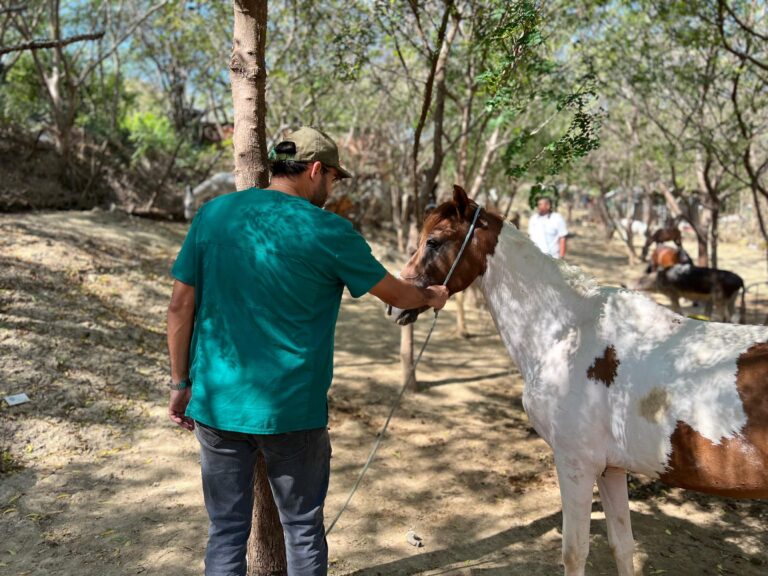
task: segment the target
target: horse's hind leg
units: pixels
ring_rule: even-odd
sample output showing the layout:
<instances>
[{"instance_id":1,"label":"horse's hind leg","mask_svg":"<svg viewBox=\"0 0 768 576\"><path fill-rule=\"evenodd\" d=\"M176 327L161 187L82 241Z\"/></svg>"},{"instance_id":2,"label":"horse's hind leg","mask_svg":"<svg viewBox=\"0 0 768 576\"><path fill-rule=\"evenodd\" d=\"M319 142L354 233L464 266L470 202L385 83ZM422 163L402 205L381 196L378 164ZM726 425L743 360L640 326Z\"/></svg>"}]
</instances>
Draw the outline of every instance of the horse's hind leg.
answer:
<instances>
[{"instance_id":1,"label":"horse's hind leg","mask_svg":"<svg viewBox=\"0 0 768 576\"><path fill-rule=\"evenodd\" d=\"M595 476L591 470L586 470L571 458L558 457L556 453L555 459L562 504L563 516L563 539L562 552L565 576L584 576L585 572L586 559L589 551L589 538L592 492Z\"/></svg>"},{"instance_id":2,"label":"horse's hind leg","mask_svg":"<svg viewBox=\"0 0 768 576\"><path fill-rule=\"evenodd\" d=\"M623 468L608 467L597 479L600 496L605 513L609 543L615 559L619 576L634 576L633 558L634 542L631 528L626 472Z\"/></svg>"}]
</instances>

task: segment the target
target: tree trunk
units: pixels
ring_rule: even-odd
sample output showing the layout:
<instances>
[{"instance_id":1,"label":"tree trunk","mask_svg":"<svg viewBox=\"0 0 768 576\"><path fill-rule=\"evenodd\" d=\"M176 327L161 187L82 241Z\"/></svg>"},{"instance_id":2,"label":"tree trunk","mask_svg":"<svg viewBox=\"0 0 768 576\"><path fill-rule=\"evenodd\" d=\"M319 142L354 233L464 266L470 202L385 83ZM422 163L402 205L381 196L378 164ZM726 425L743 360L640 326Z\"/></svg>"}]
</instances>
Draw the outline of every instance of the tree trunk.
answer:
<instances>
[{"instance_id":1,"label":"tree trunk","mask_svg":"<svg viewBox=\"0 0 768 576\"><path fill-rule=\"evenodd\" d=\"M230 64L230 76L234 109L234 133L233 138L235 157L235 180L237 189L241 190L256 186L265 187L269 180L266 143L266 101L265 97L266 67L264 58L267 29L267 0L234 0L234 27L233 46Z\"/></svg>"},{"instance_id":2,"label":"tree trunk","mask_svg":"<svg viewBox=\"0 0 768 576\"><path fill-rule=\"evenodd\" d=\"M424 216L424 208L431 192L435 189L445 156L443 145L445 109L445 102L447 94L446 75L446 68L451 46L459 27L457 22L450 30L443 42L438 56L434 79L435 89L435 104L433 114L433 151L432 164L426 174L416 204L417 223L420 229Z\"/></svg>"},{"instance_id":3,"label":"tree trunk","mask_svg":"<svg viewBox=\"0 0 768 576\"><path fill-rule=\"evenodd\" d=\"M248 576L286 576L287 570L282 527L267 478L266 467L263 455L259 455L257 460L254 487L253 523L248 545Z\"/></svg>"},{"instance_id":4,"label":"tree trunk","mask_svg":"<svg viewBox=\"0 0 768 576\"><path fill-rule=\"evenodd\" d=\"M267 29L267 0L234 0L234 23L233 46L230 64L230 76L234 109L234 137L235 183L238 191L256 186L265 187L269 180L266 143L266 107L265 90L266 80L265 49ZM248 545L248 576L281 576L287 574L283 533L266 475L266 467L262 456L258 458L254 486L253 524Z\"/></svg>"},{"instance_id":5,"label":"tree trunk","mask_svg":"<svg viewBox=\"0 0 768 576\"><path fill-rule=\"evenodd\" d=\"M712 210L711 224L710 229L710 263L712 268L718 268L718 255L719 233L718 225L719 217L719 207L715 206Z\"/></svg>"},{"instance_id":6,"label":"tree trunk","mask_svg":"<svg viewBox=\"0 0 768 576\"><path fill-rule=\"evenodd\" d=\"M413 370L414 356L413 342L414 330L414 323L401 327L400 353L402 374L403 384L409 379ZM418 383L414 373L412 385L413 389L418 390Z\"/></svg>"}]
</instances>

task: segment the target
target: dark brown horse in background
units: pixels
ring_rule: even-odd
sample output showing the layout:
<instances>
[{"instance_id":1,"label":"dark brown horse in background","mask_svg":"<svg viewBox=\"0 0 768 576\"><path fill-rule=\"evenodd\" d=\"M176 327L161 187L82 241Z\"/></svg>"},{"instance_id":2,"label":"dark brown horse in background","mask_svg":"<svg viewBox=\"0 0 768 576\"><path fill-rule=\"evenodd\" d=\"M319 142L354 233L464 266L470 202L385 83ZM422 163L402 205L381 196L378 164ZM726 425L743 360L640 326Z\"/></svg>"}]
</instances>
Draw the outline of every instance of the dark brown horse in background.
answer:
<instances>
[{"instance_id":1,"label":"dark brown horse in background","mask_svg":"<svg viewBox=\"0 0 768 576\"><path fill-rule=\"evenodd\" d=\"M651 244L660 244L664 242L671 241L679 248L682 248L682 240L681 233L677 226L679 219L668 219L666 222L664 227L658 229L651 235L647 236L646 241L641 254L641 260L646 261Z\"/></svg>"}]
</instances>

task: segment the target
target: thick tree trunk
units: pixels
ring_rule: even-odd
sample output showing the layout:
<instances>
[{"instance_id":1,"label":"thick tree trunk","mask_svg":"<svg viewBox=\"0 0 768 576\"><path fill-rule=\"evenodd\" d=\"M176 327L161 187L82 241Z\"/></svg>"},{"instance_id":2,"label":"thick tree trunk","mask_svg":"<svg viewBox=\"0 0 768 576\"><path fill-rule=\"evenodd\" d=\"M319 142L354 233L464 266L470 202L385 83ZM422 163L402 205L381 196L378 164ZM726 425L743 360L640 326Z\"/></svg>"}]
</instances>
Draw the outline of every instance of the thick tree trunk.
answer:
<instances>
[{"instance_id":1,"label":"thick tree trunk","mask_svg":"<svg viewBox=\"0 0 768 576\"><path fill-rule=\"evenodd\" d=\"M234 135L235 183L238 191L256 186L265 187L269 180L265 131L266 111L265 86L266 82L265 49L267 29L267 0L234 0L234 23L233 46L230 64L230 76L234 109ZM287 574L283 534L282 529L267 479L265 461L260 457L257 462L254 486L254 505L252 530L248 546L248 576L281 576Z\"/></svg>"},{"instance_id":2,"label":"thick tree trunk","mask_svg":"<svg viewBox=\"0 0 768 576\"><path fill-rule=\"evenodd\" d=\"M269 180L266 144L266 102L265 98L266 68L264 57L267 31L267 0L234 0L234 31L233 46L230 64L230 76L234 109L234 122L235 178L237 190L242 190L254 186L265 187Z\"/></svg>"}]
</instances>

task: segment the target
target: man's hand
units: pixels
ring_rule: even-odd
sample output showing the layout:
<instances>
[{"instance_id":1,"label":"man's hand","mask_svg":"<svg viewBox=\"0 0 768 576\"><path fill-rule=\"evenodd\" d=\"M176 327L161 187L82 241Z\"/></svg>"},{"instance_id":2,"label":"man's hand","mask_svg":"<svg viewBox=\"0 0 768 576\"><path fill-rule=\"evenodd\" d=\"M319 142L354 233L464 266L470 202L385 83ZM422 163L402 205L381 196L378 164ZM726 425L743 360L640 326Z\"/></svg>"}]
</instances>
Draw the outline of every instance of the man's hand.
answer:
<instances>
[{"instance_id":1,"label":"man's hand","mask_svg":"<svg viewBox=\"0 0 768 576\"><path fill-rule=\"evenodd\" d=\"M443 285L433 285L426 288L428 295L428 305L436 310L441 310L445 305L450 295L448 288Z\"/></svg>"},{"instance_id":2,"label":"man's hand","mask_svg":"<svg viewBox=\"0 0 768 576\"><path fill-rule=\"evenodd\" d=\"M422 288L387 273L384 278L371 289L370 293L389 305L394 309L403 310L425 309L429 307L439 310L443 308L449 296L448 288L440 285L434 285Z\"/></svg>"},{"instance_id":3,"label":"man's hand","mask_svg":"<svg viewBox=\"0 0 768 576\"><path fill-rule=\"evenodd\" d=\"M195 425L194 420L184 415L187 406L191 397L191 388L187 388L180 390L172 390L170 393L170 398L168 412L169 417L171 421L185 429L190 431L194 430Z\"/></svg>"}]
</instances>

